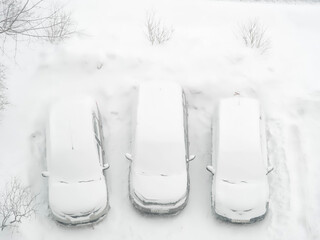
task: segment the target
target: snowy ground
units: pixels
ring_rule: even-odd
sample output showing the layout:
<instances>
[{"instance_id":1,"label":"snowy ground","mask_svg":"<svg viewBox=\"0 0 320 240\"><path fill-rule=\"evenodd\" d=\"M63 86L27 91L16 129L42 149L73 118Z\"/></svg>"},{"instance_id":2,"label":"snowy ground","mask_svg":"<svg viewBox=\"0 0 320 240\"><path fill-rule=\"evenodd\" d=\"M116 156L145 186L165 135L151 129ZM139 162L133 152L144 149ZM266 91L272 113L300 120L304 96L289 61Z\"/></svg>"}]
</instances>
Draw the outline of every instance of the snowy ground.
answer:
<instances>
[{"instance_id":1,"label":"snowy ground","mask_svg":"<svg viewBox=\"0 0 320 240\"><path fill-rule=\"evenodd\" d=\"M0 182L1 186L13 176L18 176L26 183L30 184L35 192L39 193L40 208L36 217L22 224L19 232L0 231L0 239L44 240L69 239L222 239L279 239L283 240L320 239L320 187L316 184L320 182L320 147L320 67L320 4L303 4L232 2L200 0L132 1L78 0L66 4L73 12L79 27L85 34L76 36L60 46L50 46L31 43L27 46L22 44L13 63L8 60L7 83L10 104L1 117L0 128ZM198 155L196 160L190 163L191 188L189 202L181 214L173 217L145 217L132 208L128 196L128 162L123 155L130 150L131 117L130 112L137 83L153 79L176 80L184 86L189 103L190 153ZM98 101L104 118L107 156L110 166L107 178L109 188L111 209L106 219L94 227L76 228L66 228L56 224L52 219L47 204L47 181L39 175L44 168L44 122L50 103L60 97L79 92L85 92L94 96ZM264 105L267 118L267 131L270 160L274 163L275 171L270 175L271 197L269 213L264 221L250 225L232 225L216 220L212 215L210 205L211 175L204 169L211 161L210 117L214 114L213 108L218 99L231 95L236 91L246 96L254 96L260 98ZM238 26L252 19L258 19L266 28L272 46L264 55L245 47L238 35ZM144 26L146 11L154 10L174 31L172 39L163 45L151 47L144 34Z\"/></svg>"}]
</instances>

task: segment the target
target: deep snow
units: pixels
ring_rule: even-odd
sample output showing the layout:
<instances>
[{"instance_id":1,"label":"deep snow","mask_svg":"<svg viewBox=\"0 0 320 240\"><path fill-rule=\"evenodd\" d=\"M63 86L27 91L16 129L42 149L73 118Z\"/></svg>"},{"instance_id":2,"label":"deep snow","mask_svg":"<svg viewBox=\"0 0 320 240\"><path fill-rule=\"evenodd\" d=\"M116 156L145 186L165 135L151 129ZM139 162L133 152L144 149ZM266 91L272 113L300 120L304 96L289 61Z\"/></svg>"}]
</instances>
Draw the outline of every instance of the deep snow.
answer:
<instances>
[{"instance_id":1,"label":"deep snow","mask_svg":"<svg viewBox=\"0 0 320 240\"><path fill-rule=\"evenodd\" d=\"M308 4L263 3L210 1L202 0L151 1L141 0L133 1L77 0L66 4L73 12L79 27L85 34L76 36L60 46L21 43L14 62L4 57L8 65L7 78L8 95L10 103L6 111L1 114L0 133L0 181L2 186L12 176L17 175L26 183L30 184L35 192L39 193L40 206L37 216L22 224L18 233L0 232L0 239L46 240L53 239L196 239L291 239L320 239L319 223L320 217L320 163L319 159L320 119L320 44L320 5ZM190 152L197 155L197 159L190 163L190 197L187 207L176 217L156 217L144 216L135 211L128 198L128 162L123 155L130 150L131 124L131 107L136 91L137 83L151 79L177 80L185 89L189 104ZM45 169L44 160L44 124L50 103L60 97L83 92L93 95L99 102L104 121L107 156L110 167L107 178L109 189L111 209L104 221L92 228L66 228L56 224L52 219L47 204L47 181L41 177L41 171ZM270 158L276 169L270 176L270 211L265 220L256 224L239 226L223 223L212 216L210 201L211 175L204 169L211 161L211 118L213 107L220 98L232 96L235 91L245 96L258 97L262 102L265 110ZM256 18L267 28L267 34L271 42L271 48L263 55L244 46L238 34L239 25ZM175 29L172 39L163 45L151 47L144 34L144 21L148 10L155 10L165 23Z\"/></svg>"}]
</instances>

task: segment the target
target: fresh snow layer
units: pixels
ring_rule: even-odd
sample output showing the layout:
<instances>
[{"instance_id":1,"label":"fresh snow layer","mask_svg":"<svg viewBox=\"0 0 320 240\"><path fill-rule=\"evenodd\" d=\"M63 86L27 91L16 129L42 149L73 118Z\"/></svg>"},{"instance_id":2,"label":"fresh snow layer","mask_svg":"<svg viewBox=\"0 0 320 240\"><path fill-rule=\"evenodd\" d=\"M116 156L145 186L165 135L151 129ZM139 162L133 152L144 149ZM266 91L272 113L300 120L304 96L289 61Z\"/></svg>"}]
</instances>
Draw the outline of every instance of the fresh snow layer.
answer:
<instances>
[{"instance_id":1,"label":"fresh snow layer","mask_svg":"<svg viewBox=\"0 0 320 240\"><path fill-rule=\"evenodd\" d=\"M96 210L101 208L102 209L106 208L107 204L107 194L105 181L101 178L94 181L82 183L76 182L65 184L54 180L50 182L49 188L49 199L50 207L54 213L61 215L68 214L66 215L80 216L87 213L91 213Z\"/></svg>"},{"instance_id":2,"label":"fresh snow layer","mask_svg":"<svg viewBox=\"0 0 320 240\"><path fill-rule=\"evenodd\" d=\"M263 156L262 149L267 147L262 141L260 129L260 111L259 102L253 99L237 97L220 100L219 111L217 114L219 121L216 127L217 129L213 134L217 134L217 144L213 146L218 157L213 161L217 161L217 177L224 180L239 182L243 181L248 182L262 179L265 175L267 171L266 156Z\"/></svg>"},{"instance_id":3,"label":"fresh snow layer","mask_svg":"<svg viewBox=\"0 0 320 240\"><path fill-rule=\"evenodd\" d=\"M182 104L182 89L178 84L171 82L157 82L150 81L139 85L138 95L136 119L132 120L137 123L134 124L133 149L133 171L137 171L149 175L172 175L182 173L186 171L186 153L185 146L183 105ZM165 191L169 191L166 187Z\"/></svg>"},{"instance_id":4,"label":"fresh snow layer","mask_svg":"<svg viewBox=\"0 0 320 240\"><path fill-rule=\"evenodd\" d=\"M73 182L95 180L101 176L101 167L98 153L97 144L95 138L93 124L93 113L96 107L95 103L93 100L82 97L73 99L62 99L58 102L53 104L49 114L49 118L46 133L46 153L48 168L50 176L59 180L68 182L69 181Z\"/></svg>"},{"instance_id":5,"label":"fresh snow layer","mask_svg":"<svg viewBox=\"0 0 320 240\"><path fill-rule=\"evenodd\" d=\"M136 194L139 199L147 203L158 204L173 204L186 197L187 193L187 174L183 173L179 174L166 176L156 175L144 175L139 173L134 175L131 179L132 183L133 194ZM166 208L166 206L163 207Z\"/></svg>"},{"instance_id":6,"label":"fresh snow layer","mask_svg":"<svg viewBox=\"0 0 320 240\"><path fill-rule=\"evenodd\" d=\"M97 145L94 132L93 113L97 114L96 105L94 100L86 96L77 96L75 97L63 98L58 101L53 103L49 113L46 134L46 158L49 176L48 181L48 186L49 206L55 216L68 223L68 219L64 216L77 216L88 215L100 209L105 209L108 203L106 182L102 173L102 161L99 159ZM82 222L80 219L75 218L70 223ZM82 221L87 223L89 219Z\"/></svg>"},{"instance_id":7,"label":"fresh snow layer","mask_svg":"<svg viewBox=\"0 0 320 240\"><path fill-rule=\"evenodd\" d=\"M184 110L182 94L182 89L178 83L162 81L150 81L139 84L136 116L134 130L133 143L133 157L130 175L130 192L132 200L144 202L145 208L154 211L152 204L166 204L157 208L162 208L167 212L169 207L172 210L179 210L179 205L173 207L168 205L173 205L183 199L188 195L188 183L186 153Z\"/></svg>"},{"instance_id":8,"label":"fresh snow layer","mask_svg":"<svg viewBox=\"0 0 320 240\"><path fill-rule=\"evenodd\" d=\"M316 4L298 4L181 0L133 1L77 0L67 4L83 34L77 35L62 45L54 46L20 42L14 63L5 56L4 62L7 66L7 83L10 106L1 114L0 133L0 183L2 187L12 176L18 176L39 195L39 208L36 216L22 224L18 232L4 231L0 232L0 239L45 240L67 239L71 240L94 239L233 239L286 240L319 239L320 235L318 224L320 220L320 164L319 160L320 112L320 70L318 66L320 61L320 6ZM177 80L185 89L189 105L190 153L197 155L197 159L190 163L190 193L187 207L179 215L170 218L143 216L133 209L128 196L128 183L129 163L122 155L130 151L132 131L131 112L138 84L148 80ZM80 93L90 94L99 102L104 124L106 156L110 165L107 176L111 208L106 219L92 228L64 228L54 222L48 208L47 181L41 177L41 171L46 169L44 158L44 136L45 122L50 104L62 97ZM211 120L214 106L219 99L232 96L237 91L243 96L259 98L265 110L269 157L276 169L269 175L270 189L270 210L265 220L256 224L242 226L223 223L214 217L211 210L211 176L204 168L211 163ZM271 48L262 55L257 51L245 47L239 35L239 25L256 18L267 28L266 35L271 42ZM174 28L172 39L163 45L152 47L145 37L145 17L148 10L154 10L167 26Z\"/></svg>"},{"instance_id":9,"label":"fresh snow layer","mask_svg":"<svg viewBox=\"0 0 320 240\"><path fill-rule=\"evenodd\" d=\"M215 157L213 157L213 162L216 167L215 177L213 179L212 196L214 209L218 214L231 220L249 221L255 218L262 217L267 211L266 207L269 201L269 187L266 174L267 172L267 161L266 150L262 150L267 147L262 137L266 137L261 132L263 120L262 120L259 101L249 98L236 96L220 100L217 113L218 122L213 133L216 137L217 141L213 146L213 150L217 152Z\"/></svg>"}]
</instances>

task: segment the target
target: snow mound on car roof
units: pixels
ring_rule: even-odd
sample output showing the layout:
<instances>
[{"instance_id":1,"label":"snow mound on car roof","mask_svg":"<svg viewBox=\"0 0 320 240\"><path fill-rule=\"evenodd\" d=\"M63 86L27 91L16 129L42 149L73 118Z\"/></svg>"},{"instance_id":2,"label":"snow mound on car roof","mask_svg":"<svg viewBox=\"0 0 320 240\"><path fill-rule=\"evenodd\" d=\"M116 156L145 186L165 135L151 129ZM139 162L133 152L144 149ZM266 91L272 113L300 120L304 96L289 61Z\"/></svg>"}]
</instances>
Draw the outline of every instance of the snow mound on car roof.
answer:
<instances>
[{"instance_id":1,"label":"snow mound on car roof","mask_svg":"<svg viewBox=\"0 0 320 240\"><path fill-rule=\"evenodd\" d=\"M47 157L50 158L48 167L52 174L56 175L62 178L66 177L77 178L83 180L82 178L95 178L95 175L98 170L98 161L97 148L94 139L94 135L92 118L92 114L96 103L90 97L75 97L61 100L55 103L52 107L48 123L47 134ZM93 164L95 160L97 164ZM89 176L93 174L94 176Z\"/></svg>"},{"instance_id":2,"label":"snow mound on car roof","mask_svg":"<svg viewBox=\"0 0 320 240\"><path fill-rule=\"evenodd\" d=\"M266 147L261 145L260 116L260 106L257 100L250 98L235 97L221 100L219 107L219 115L218 144L219 146L217 164L219 169L216 174L228 180L244 181L260 178L265 175L264 171L264 165L262 151L262 147Z\"/></svg>"},{"instance_id":3,"label":"snow mound on car roof","mask_svg":"<svg viewBox=\"0 0 320 240\"><path fill-rule=\"evenodd\" d=\"M185 150L183 118L182 91L180 85L173 82L165 81L154 81L150 82L146 82L140 85L139 90L136 132L135 139L135 161L139 163L137 167L153 172L168 173L180 172L185 169Z\"/></svg>"}]
</instances>

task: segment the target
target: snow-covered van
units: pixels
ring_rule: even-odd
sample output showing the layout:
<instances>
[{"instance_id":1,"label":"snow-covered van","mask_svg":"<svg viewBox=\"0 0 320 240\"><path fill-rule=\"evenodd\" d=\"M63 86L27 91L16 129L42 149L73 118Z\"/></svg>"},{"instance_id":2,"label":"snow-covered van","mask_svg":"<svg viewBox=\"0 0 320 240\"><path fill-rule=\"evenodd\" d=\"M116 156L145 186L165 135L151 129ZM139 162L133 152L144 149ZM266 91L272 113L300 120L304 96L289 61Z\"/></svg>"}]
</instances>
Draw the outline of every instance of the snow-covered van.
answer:
<instances>
[{"instance_id":1,"label":"snow-covered van","mask_svg":"<svg viewBox=\"0 0 320 240\"><path fill-rule=\"evenodd\" d=\"M188 162L196 157L189 154L187 107L186 98L180 85L174 82L160 81L151 81L140 84L138 92L138 100L136 105L133 144L133 150L132 154L126 154L126 158L131 160L129 182L130 198L134 206L142 212L157 214L171 214L180 212L185 206L187 202L189 191L189 185Z\"/></svg>"},{"instance_id":2,"label":"snow-covered van","mask_svg":"<svg viewBox=\"0 0 320 240\"><path fill-rule=\"evenodd\" d=\"M42 176L48 177L48 186L49 204L55 220L64 224L71 225L86 224L96 222L104 217L108 210L108 200L107 187L104 172L109 166L105 161L103 145L104 140L100 114L97 103L87 96L73 98L63 99L57 102L52 106L48 120L46 130L46 149L47 171L42 172Z\"/></svg>"},{"instance_id":3,"label":"snow-covered van","mask_svg":"<svg viewBox=\"0 0 320 240\"><path fill-rule=\"evenodd\" d=\"M273 169L268 162L264 119L258 100L236 96L234 97L221 100L219 104L216 122L213 126L213 160L214 166L208 166L207 170L213 174L212 193L212 206L214 211L218 217L224 220L236 223L248 223L257 221L263 219L267 212L269 203L269 187L267 175Z\"/></svg>"}]
</instances>

